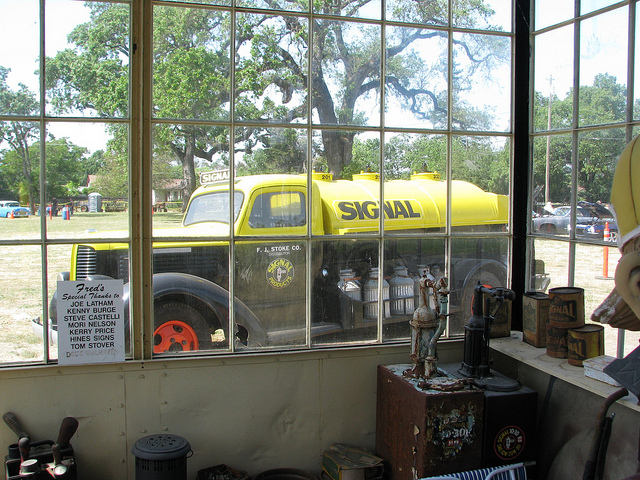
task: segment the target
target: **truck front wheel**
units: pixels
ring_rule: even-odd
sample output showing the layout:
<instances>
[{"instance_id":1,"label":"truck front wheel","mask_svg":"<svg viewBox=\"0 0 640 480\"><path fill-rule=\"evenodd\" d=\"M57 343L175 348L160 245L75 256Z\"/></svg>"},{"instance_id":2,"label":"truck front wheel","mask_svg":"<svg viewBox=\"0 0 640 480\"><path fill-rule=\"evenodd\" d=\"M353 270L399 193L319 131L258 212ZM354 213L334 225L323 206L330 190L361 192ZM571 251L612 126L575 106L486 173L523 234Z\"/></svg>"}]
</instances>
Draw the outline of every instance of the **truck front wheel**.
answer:
<instances>
[{"instance_id":1,"label":"truck front wheel","mask_svg":"<svg viewBox=\"0 0 640 480\"><path fill-rule=\"evenodd\" d=\"M206 321L200 312L194 308L186 304L178 302L167 302L156 307L154 313L154 353L175 352L203 350L211 347L211 339Z\"/></svg>"}]
</instances>

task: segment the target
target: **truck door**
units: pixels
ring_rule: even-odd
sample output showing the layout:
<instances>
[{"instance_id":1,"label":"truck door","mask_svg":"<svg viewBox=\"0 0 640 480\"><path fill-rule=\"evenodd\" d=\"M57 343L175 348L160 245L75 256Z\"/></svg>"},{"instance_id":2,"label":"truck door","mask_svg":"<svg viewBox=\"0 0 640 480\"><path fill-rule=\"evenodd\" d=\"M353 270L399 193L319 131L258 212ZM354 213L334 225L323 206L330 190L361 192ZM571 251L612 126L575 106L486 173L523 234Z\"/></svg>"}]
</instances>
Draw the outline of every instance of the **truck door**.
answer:
<instances>
[{"instance_id":1,"label":"truck door","mask_svg":"<svg viewBox=\"0 0 640 480\"><path fill-rule=\"evenodd\" d=\"M266 187L255 190L250 199L250 208L243 219L239 219L242 223L241 234L261 237L273 235L275 240L245 241L236 243L236 288L235 295L247 305L256 315L267 332L270 345L304 344L306 340L306 310L305 303L306 281L306 245L304 239L290 241L287 236L305 235L307 229L305 194L302 188L294 190L277 187L270 188Z\"/></svg>"}]
</instances>

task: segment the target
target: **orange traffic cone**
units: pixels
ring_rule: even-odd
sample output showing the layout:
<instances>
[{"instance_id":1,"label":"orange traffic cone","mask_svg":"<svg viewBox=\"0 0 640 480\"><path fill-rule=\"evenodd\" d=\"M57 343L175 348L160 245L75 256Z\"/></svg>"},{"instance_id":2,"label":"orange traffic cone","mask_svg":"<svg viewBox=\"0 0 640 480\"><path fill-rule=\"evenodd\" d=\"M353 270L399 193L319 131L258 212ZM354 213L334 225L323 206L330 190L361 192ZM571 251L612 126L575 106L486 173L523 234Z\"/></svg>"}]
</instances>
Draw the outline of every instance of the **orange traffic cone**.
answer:
<instances>
[{"instance_id":1,"label":"orange traffic cone","mask_svg":"<svg viewBox=\"0 0 640 480\"><path fill-rule=\"evenodd\" d=\"M16 218L14 216L14 212L12 209L10 216L11 220L12 219Z\"/></svg>"}]
</instances>

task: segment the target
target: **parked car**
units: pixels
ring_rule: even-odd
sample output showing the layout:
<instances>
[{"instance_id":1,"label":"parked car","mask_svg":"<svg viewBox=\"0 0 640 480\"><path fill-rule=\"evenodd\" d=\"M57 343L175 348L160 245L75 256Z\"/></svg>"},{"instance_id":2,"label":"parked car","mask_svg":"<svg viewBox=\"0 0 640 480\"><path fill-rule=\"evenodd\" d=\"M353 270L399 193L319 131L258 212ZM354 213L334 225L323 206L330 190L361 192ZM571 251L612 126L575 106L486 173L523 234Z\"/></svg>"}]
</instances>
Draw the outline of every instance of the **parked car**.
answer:
<instances>
[{"instance_id":1,"label":"parked car","mask_svg":"<svg viewBox=\"0 0 640 480\"><path fill-rule=\"evenodd\" d=\"M27 208L19 206L21 205L16 201L0 201L0 217L10 218L13 211L13 217L30 217L30 210Z\"/></svg>"},{"instance_id":2,"label":"parked car","mask_svg":"<svg viewBox=\"0 0 640 480\"><path fill-rule=\"evenodd\" d=\"M599 219L593 223L589 224L576 224L576 237L583 237L591 239L602 240L604 239L604 232L607 227L609 231L607 241L616 243L618 239L618 228L614 218L609 219Z\"/></svg>"},{"instance_id":3,"label":"parked car","mask_svg":"<svg viewBox=\"0 0 640 480\"><path fill-rule=\"evenodd\" d=\"M611 231L611 224L615 223L613 214L604 206L596 203L579 202L576 211L576 230L580 225L580 233L576 232L579 236L586 231L589 226L594 226L594 237L595 239L598 231L602 232L604 230L605 222L609 221ZM571 206L558 206L552 214L535 217L532 220L533 231L537 233L558 234L568 233L571 227ZM598 224L602 227L595 228ZM602 239L602 234L598 237ZM615 229L617 233L617 225Z\"/></svg>"}]
</instances>

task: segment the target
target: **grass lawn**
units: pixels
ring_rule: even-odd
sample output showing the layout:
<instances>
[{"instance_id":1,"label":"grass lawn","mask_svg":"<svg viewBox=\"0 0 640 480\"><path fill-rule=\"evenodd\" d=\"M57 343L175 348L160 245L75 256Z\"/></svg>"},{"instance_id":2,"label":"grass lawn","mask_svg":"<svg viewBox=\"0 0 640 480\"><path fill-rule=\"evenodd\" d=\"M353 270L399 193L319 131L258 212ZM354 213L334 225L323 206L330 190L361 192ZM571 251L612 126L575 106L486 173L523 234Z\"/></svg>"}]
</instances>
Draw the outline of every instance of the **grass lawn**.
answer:
<instances>
[{"instance_id":1,"label":"grass lawn","mask_svg":"<svg viewBox=\"0 0 640 480\"><path fill-rule=\"evenodd\" d=\"M124 212L85 213L79 212L72 215L69 220L64 220L59 216L53 218L45 217L45 226L48 239L73 239L82 237L90 230L95 230L99 236L111 236L114 231L126 232L128 228L128 214ZM23 239L32 240L40 238L42 217L34 215L28 218L20 218L12 219L0 218L0 240L12 240ZM182 214L175 212L163 212L152 215L154 228L169 228L181 226ZM101 235L102 231L106 233Z\"/></svg>"},{"instance_id":2,"label":"grass lawn","mask_svg":"<svg viewBox=\"0 0 640 480\"><path fill-rule=\"evenodd\" d=\"M44 300L41 286L43 269L45 264L42 253L42 247L38 243L31 245L10 245L0 246L0 316L0 363L7 363L42 360L44 353L42 341L32 333L31 320L42 315L43 303L48 301L56 287L57 273L70 270L71 244L49 244L46 249L46 265L49 290ZM79 240L86 236L89 229L97 232L91 236L110 237L114 231L126 232L128 228L128 214L124 212L110 212L108 213L76 213L67 221L60 216L45 220L48 238L53 240L66 239ZM0 218L0 240L21 240L32 241L40 239L41 224L42 220L38 215L27 218L13 219ZM180 226L182 214L173 212L153 214L154 228L171 228Z\"/></svg>"},{"instance_id":3,"label":"grass lawn","mask_svg":"<svg viewBox=\"0 0 640 480\"><path fill-rule=\"evenodd\" d=\"M128 214L124 212L103 213L76 213L68 220L63 220L61 216L45 220L48 238L55 242L46 244L46 249L38 241L42 219L38 216L22 219L10 219L0 218L0 240L11 241L26 240L28 244L0 246L0 364L42 360L44 352L42 341L32 333L31 320L42 315L43 304L47 303L56 288L57 273L69 270L71 246L69 240L81 240L91 230L96 231L90 235L105 238L125 235L128 227ZM608 248L608 278L605 278L604 253L606 247L595 245L581 245L577 247L575 285L585 288L585 314L587 322L592 312L610 292L614 285L612 278L619 258L619 253L615 245ZM538 239L536 243L536 258L544 260L551 281L549 288L567 286L567 273L568 243ZM179 228L182 214L173 212L153 214L154 228ZM616 330L606 327L607 345L606 354L615 356L615 344ZM638 345L639 332L627 332L627 352ZM44 296L41 288L42 272L45 267L49 290ZM63 239L66 243L54 243ZM41 253L46 250L46 258Z\"/></svg>"}]
</instances>

